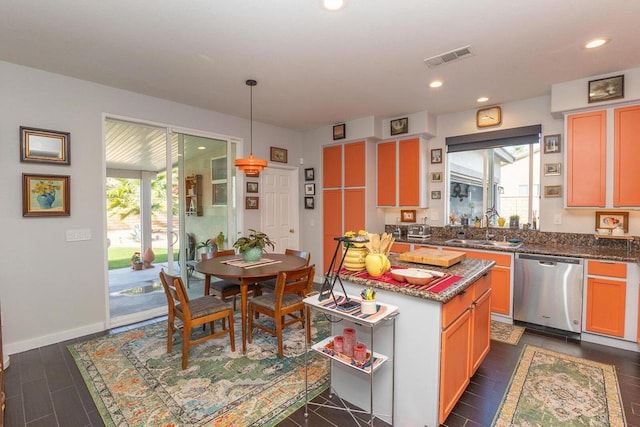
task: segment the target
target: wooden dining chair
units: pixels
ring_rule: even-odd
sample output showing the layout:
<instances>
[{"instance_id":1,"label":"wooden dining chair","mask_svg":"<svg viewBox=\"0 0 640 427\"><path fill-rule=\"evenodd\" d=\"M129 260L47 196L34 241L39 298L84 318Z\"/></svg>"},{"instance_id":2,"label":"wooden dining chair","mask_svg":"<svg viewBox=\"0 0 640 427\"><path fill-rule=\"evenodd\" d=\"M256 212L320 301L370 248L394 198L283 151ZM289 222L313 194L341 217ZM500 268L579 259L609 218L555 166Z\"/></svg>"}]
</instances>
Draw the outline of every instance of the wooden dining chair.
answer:
<instances>
[{"instance_id":1,"label":"wooden dining chair","mask_svg":"<svg viewBox=\"0 0 640 427\"><path fill-rule=\"evenodd\" d=\"M218 297L222 300L226 302L228 297L233 297L233 309L236 310L236 298L241 292L240 283L222 279L211 282L211 275L206 275L205 280L205 284L204 295L212 294ZM215 258L216 257L235 255L235 251L232 249L228 250L205 253L202 254L202 260Z\"/></svg>"},{"instance_id":2,"label":"wooden dining chair","mask_svg":"<svg viewBox=\"0 0 640 427\"><path fill-rule=\"evenodd\" d=\"M306 260L305 266L309 266L311 256L309 252L291 249L286 248L285 252L286 255L292 255L297 256ZM265 290L269 292L274 292L277 279L278 278L274 278L260 283L261 289Z\"/></svg>"},{"instance_id":3,"label":"wooden dining chair","mask_svg":"<svg viewBox=\"0 0 640 427\"><path fill-rule=\"evenodd\" d=\"M268 293L252 298L249 303L249 324L248 343L252 342L254 328L260 329L276 337L278 341L278 357L283 358L283 342L282 329L300 321L306 328L306 336L307 342L311 343L310 315L304 304L303 299L311 292L315 270L315 265L298 269L279 272L276 281L276 287L274 293ZM267 326L257 323L253 315L259 313L274 318L275 328L271 329Z\"/></svg>"},{"instance_id":4,"label":"wooden dining chair","mask_svg":"<svg viewBox=\"0 0 640 427\"><path fill-rule=\"evenodd\" d=\"M230 304L222 301L214 296L205 296L193 299L189 299L181 278L167 274L161 269L160 278L167 298L168 310L167 352L171 354L174 332L181 332L183 341L182 350L182 369L187 369L189 347L207 340L225 335L229 335L232 351L235 352L235 341L233 316L234 312ZM210 324L211 334L192 340L191 335L193 327ZM222 330L215 333L214 320L222 320ZM176 324L176 318L182 320L182 328Z\"/></svg>"}]
</instances>

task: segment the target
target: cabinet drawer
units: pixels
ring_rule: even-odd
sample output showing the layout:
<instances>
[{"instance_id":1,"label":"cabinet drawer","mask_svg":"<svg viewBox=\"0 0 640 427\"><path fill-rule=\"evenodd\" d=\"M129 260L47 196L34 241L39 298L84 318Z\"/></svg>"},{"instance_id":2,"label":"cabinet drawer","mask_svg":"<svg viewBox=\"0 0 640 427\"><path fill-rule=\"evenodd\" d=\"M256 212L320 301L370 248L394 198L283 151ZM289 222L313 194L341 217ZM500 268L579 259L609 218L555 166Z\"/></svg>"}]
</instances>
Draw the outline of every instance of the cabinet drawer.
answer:
<instances>
[{"instance_id":1,"label":"cabinet drawer","mask_svg":"<svg viewBox=\"0 0 640 427\"><path fill-rule=\"evenodd\" d=\"M588 274L591 275L607 276L612 277L627 278L627 267L626 263L609 262L588 260Z\"/></svg>"},{"instance_id":2,"label":"cabinet drawer","mask_svg":"<svg viewBox=\"0 0 640 427\"><path fill-rule=\"evenodd\" d=\"M442 326L444 330L458 317L472 305L475 285L474 283L451 300L443 305L442 318Z\"/></svg>"},{"instance_id":3,"label":"cabinet drawer","mask_svg":"<svg viewBox=\"0 0 640 427\"><path fill-rule=\"evenodd\" d=\"M463 249L447 247L442 249L447 250L462 252L466 253L468 258L480 259L484 260L495 261L496 265L508 267L512 266L511 265L512 255L508 254L500 254L496 253Z\"/></svg>"},{"instance_id":4,"label":"cabinet drawer","mask_svg":"<svg viewBox=\"0 0 640 427\"><path fill-rule=\"evenodd\" d=\"M393 243L391 247L390 252L399 253L408 252L412 249L410 244L398 243Z\"/></svg>"},{"instance_id":5,"label":"cabinet drawer","mask_svg":"<svg viewBox=\"0 0 640 427\"><path fill-rule=\"evenodd\" d=\"M477 280L472 287L473 289L473 301L477 301L479 297L481 297L491 286L491 272L488 272Z\"/></svg>"}]
</instances>

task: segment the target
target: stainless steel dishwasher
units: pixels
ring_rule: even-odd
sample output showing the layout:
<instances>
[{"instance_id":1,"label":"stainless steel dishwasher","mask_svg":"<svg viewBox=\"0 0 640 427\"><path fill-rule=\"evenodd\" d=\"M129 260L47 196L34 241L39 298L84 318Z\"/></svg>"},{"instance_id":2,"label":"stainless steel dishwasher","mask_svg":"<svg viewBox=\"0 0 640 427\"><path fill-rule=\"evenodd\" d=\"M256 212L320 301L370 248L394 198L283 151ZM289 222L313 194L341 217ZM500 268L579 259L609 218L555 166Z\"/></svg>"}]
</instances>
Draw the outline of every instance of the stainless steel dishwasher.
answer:
<instances>
[{"instance_id":1,"label":"stainless steel dishwasher","mask_svg":"<svg viewBox=\"0 0 640 427\"><path fill-rule=\"evenodd\" d=\"M514 320L579 334L581 330L582 314L583 277L583 260L575 258L546 256L524 254L516 254L514 278Z\"/></svg>"}]
</instances>

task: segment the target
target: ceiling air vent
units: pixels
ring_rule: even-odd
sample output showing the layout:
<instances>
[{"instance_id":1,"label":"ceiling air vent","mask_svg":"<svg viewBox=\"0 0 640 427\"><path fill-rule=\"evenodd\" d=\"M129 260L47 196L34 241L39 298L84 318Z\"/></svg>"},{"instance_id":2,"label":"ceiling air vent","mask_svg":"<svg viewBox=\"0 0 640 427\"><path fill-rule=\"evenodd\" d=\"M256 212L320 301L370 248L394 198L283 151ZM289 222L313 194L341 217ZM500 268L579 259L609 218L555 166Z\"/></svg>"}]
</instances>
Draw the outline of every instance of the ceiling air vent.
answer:
<instances>
[{"instance_id":1,"label":"ceiling air vent","mask_svg":"<svg viewBox=\"0 0 640 427\"><path fill-rule=\"evenodd\" d=\"M463 59L468 58L474 55L471 50L471 46L469 45L447 52L425 59L424 61L427 67L432 68L445 64L457 61Z\"/></svg>"}]
</instances>

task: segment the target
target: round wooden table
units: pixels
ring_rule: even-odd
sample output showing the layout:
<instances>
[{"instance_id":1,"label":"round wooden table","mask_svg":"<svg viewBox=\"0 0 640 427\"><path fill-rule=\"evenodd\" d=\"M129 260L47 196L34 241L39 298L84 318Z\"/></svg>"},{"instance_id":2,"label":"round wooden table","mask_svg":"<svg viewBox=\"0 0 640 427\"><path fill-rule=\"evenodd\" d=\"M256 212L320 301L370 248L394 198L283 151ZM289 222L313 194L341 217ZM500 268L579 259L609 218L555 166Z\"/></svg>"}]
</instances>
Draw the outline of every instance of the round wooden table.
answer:
<instances>
[{"instance_id":1,"label":"round wooden table","mask_svg":"<svg viewBox=\"0 0 640 427\"><path fill-rule=\"evenodd\" d=\"M247 295L249 286L277 277L279 271L293 270L304 267L307 261L305 259L295 255L269 253L264 255L261 261L271 260L276 262L263 265L244 267L244 268L227 264L231 260L242 260L241 255L234 255L214 258L196 263L195 270L205 275L205 289L208 289L210 285L210 276L214 276L225 279L238 280L241 290L242 350L246 354L247 316L248 309L247 300Z\"/></svg>"}]
</instances>

